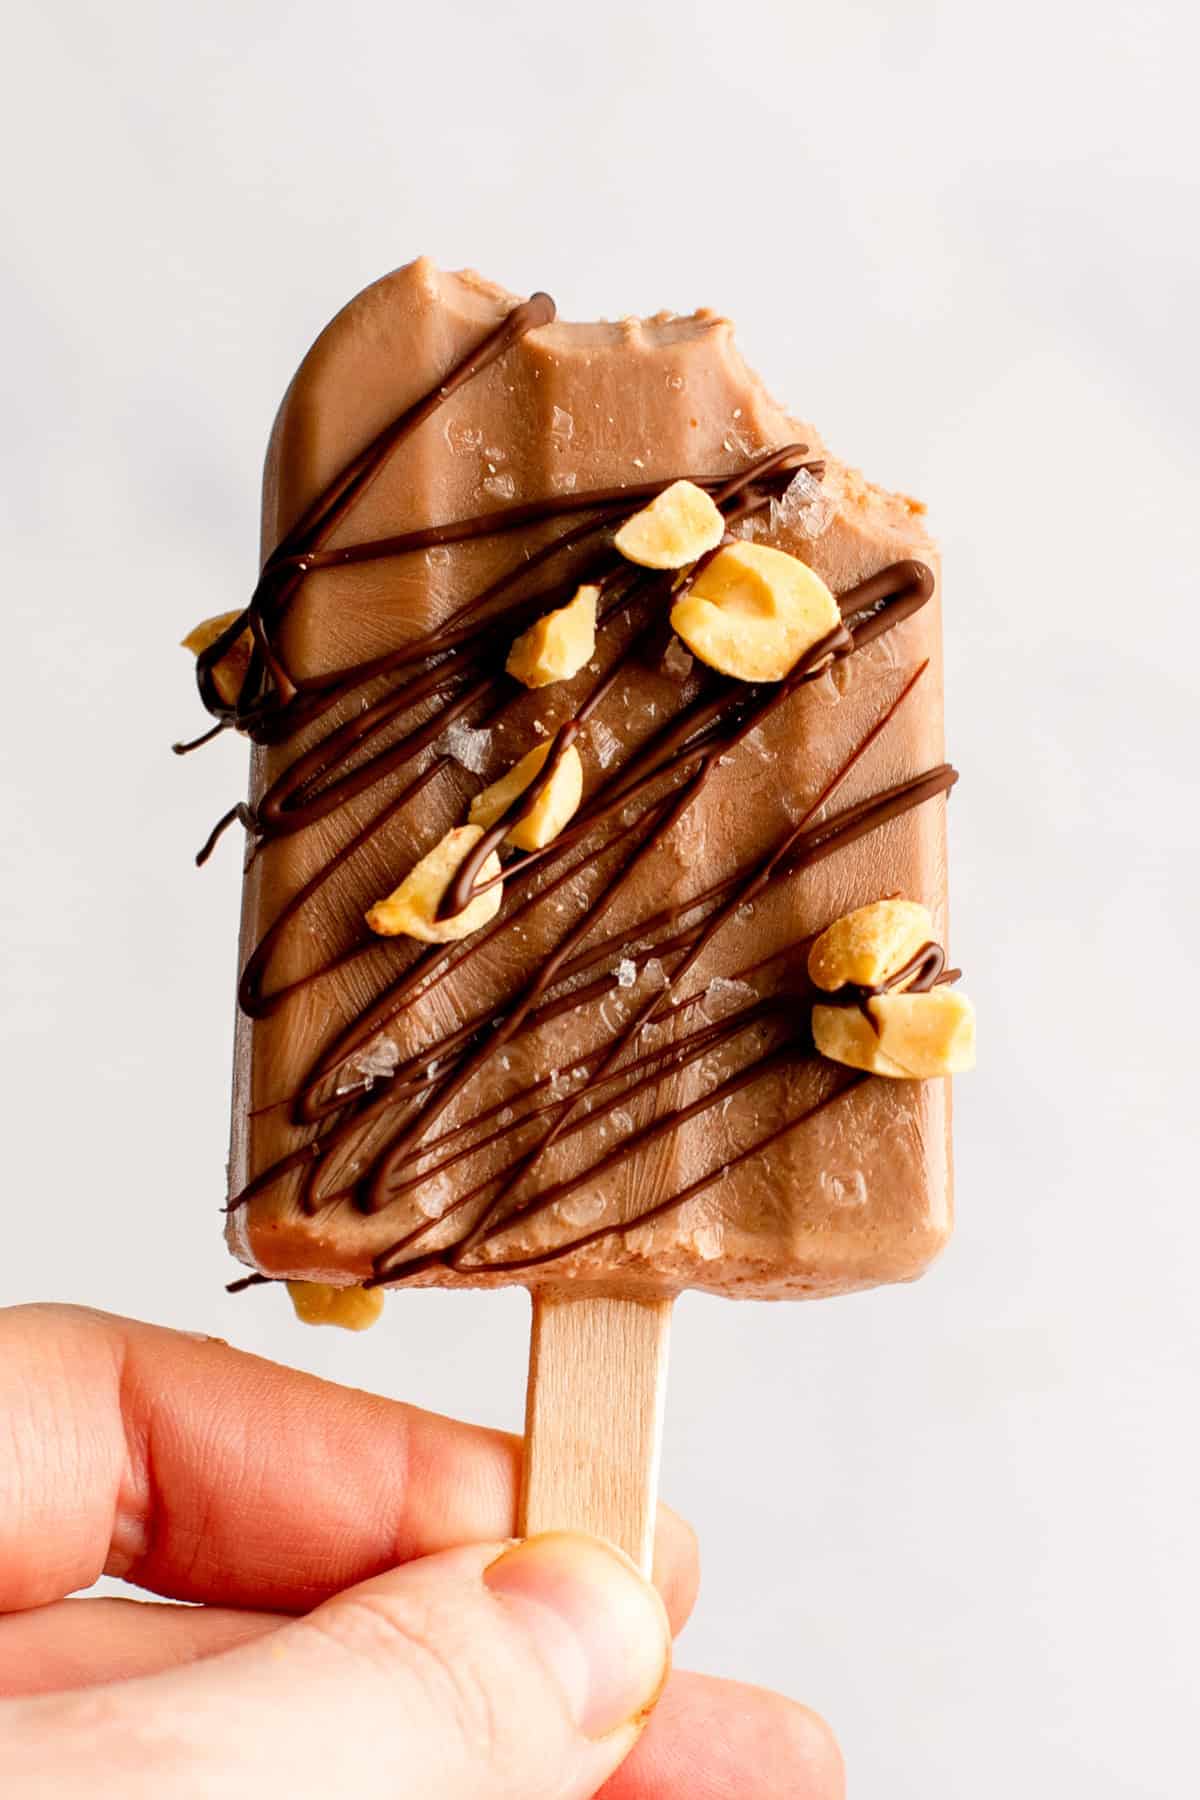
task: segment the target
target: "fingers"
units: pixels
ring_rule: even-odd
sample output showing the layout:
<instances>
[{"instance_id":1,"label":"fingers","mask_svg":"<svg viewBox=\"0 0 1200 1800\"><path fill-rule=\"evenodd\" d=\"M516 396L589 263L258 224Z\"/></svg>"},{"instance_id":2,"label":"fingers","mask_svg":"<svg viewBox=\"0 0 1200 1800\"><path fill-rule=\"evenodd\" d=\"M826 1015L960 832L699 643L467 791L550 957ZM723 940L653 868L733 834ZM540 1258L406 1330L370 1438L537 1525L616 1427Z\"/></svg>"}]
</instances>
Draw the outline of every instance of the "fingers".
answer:
<instances>
[{"instance_id":1,"label":"fingers","mask_svg":"<svg viewBox=\"0 0 1200 1800\"><path fill-rule=\"evenodd\" d=\"M222 1343L72 1308L28 1307L0 1311L0 1418L8 1422L14 1445L0 1457L0 1612L42 1605L88 1585L104 1570L176 1599L267 1610L307 1610L331 1594L396 1564L459 1544L508 1537L514 1529L520 1446L514 1439L323 1382L236 1351ZM686 1526L664 1514L657 1544L656 1573L674 1621L681 1624L695 1591L695 1544Z\"/></svg>"},{"instance_id":2,"label":"fingers","mask_svg":"<svg viewBox=\"0 0 1200 1800\"><path fill-rule=\"evenodd\" d=\"M843 1761L828 1727L816 1714L780 1696L731 1682L678 1672L673 1675L644 1736L599 1800L845 1800ZM153 1674L229 1650L282 1628L279 1615L117 1600L71 1600L0 1620L0 1696L15 1697L66 1690Z\"/></svg>"},{"instance_id":3,"label":"fingers","mask_svg":"<svg viewBox=\"0 0 1200 1800\"><path fill-rule=\"evenodd\" d=\"M845 1800L845 1772L840 1750L825 1720L803 1706L765 1690L694 1674L674 1674L641 1742L597 1800Z\"/></svg>"},{"instance_id":4,"label":"fingers","mask_svg":"<svg viewBox=\"0 0 1200 1800\"><path fill-rule=\"evenodd\" d=\"M109 1598L68 1600L0 1618L0 1699L63 1691L152 1674L231 1649L281 1626L281 1615L212 1607L194 1607Z\"/></svg>"},{"instance_id":5,"label":"fingers","mask_svg":"<svg viewBox=\"0 0 1200 1800\"><path fill-rule=\"evenodd\" d=\"M588 1800L628 1754L667 1677L671 1638L661 1599L624 1558L596 1540L557 1534L525 1542L452 1550L365 1583L252 1643L172 1672L78 1695L13 1702L0 1707L0 1763L6 1800L53 1792L57 1800L160 1800L163 1793L228 1800L262 1790L306 1800L362 1791L384 1799L436 1794L439 1800Z\"/></svg>"}]
</instances>

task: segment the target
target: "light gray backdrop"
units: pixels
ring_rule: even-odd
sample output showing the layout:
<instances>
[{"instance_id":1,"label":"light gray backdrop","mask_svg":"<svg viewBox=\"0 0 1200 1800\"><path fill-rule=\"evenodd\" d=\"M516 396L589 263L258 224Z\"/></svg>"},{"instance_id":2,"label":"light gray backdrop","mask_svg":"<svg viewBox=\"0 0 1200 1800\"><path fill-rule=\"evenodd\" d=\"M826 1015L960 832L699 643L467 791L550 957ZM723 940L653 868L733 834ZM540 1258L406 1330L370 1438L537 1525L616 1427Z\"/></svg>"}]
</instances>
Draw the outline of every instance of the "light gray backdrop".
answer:
<instances>
[{"instance_id":1,"label":"light gray backdrop","mask_svg":"<svg viewBox=\"0 0 1200 1800\"><path fill-rule=\"evenodd\" d=\"M803 1308L685 1300L678 1309L664 1491L699 1524L708 1558L702 1602L681 1651L693 1665L782 1686L827 1712L845 1739L856 1800L1007 1800L1013 1794L1176 1800L1195 1780L1197 1255L1196 714L1197 295L1194 10L1162 3L715 0L398 4L43 0L8 27L4 139L3 574L0 952L4 967L4 1302L53 1295L200 1329L339 1378L510 1427L520 1423L526 1308L522 1295L404 1297L367 1340L304 1331L276 1292L226 1299L220 1234L238 873L234 841L200 874L191 852L243 783L243 751L231 741L180 764L167 748L199 718L179 636L196 618L239 604L254 574L259 463L275 403L312 334L353 290L419 251L555 294L566 317L711 304L733 313L749 360L870 474L924 496L946 549L950 748L964 775L953 802L954 944L981 1015L981 1068L957 1085L960 1232L945 1260L920 1286Z\"/></svg>"}]
</instances>

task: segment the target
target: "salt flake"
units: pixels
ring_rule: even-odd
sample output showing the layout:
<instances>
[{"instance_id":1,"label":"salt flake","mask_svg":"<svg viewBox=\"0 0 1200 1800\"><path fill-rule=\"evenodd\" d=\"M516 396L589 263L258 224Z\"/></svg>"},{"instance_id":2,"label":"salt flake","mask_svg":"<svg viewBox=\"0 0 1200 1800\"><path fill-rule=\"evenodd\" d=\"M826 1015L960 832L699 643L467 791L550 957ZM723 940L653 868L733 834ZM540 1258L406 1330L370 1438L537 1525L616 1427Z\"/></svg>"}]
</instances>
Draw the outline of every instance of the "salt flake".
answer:
<instances>
[{"instance_id":1,"label":"salt flake","mask_svg":"<svg viewBox=\"0 0 1200 1800\"><path fill-rule=\"evenodd\" d=\"M603 1194L593 1191L564 1199L559 1205L558 1210L568 1224L576 1226L586 1226L596 1222L605 1214L606 1202Z\"/></svg>"},{"instance_id":2,"label":"salt flake","mask_svg":"<svg viewBox=\"0 0 1200 1800\"><path fill-rule=\"evenodd\" d=\"M470 772L483 775L488 762L492 738L491 730L474 728L460 720L455 720L448 727L442 740L441 753L451 757Z\"/></svg>"},{"instance_id":3,"label":"salt flake","mask_svg":"<svg viewBox=\"0 0 1200 1800\"><path fill-rule=\"evenodd\" d=\"M385 1077L393 1074L399 1061L399 1047L390 1039L383 1038L369 1046L355 1057L351 1066L367 1077Z\"/></svg>"},{"instance_id":4,"label":"salt flake","mask_svg":"<svg viewBox=\"0 0 1200 1800\"><path fill-rule=\"evenodd\" d=\"M637 980L637 965L631 958L625 957L617 963L615 972L618 985L623 988L631 988Z\"/></svg>"},{"instance_id":5,"label":"salt flake","mask_svg":"<svg viewBox=\"0 0 1200 1800\"><path fill-rule=\"evenodd\" d=\"M459 421L449 420L444 429L444 436L451 451L457 454L463 454L475 452L483 448L484 434L481 428L470 427Z\"/></svg>"},{"instance_id":6,"label":"salt flake","mask_svg":"<svg viewBox=\"0 0 1200 1800\"><path fill-rule=\"evenodd\" d=\"M715 975L710 981L703 1000L703 1010L710 1019L719 1018L740 1010L755 998L755 990L747 983Z\"/></svg>"},{"instance_id":7,"label":"salt flake","mask_svg":"<svg viewBox=\"0 0 1200 1800\"><path fill-rule=\"evenodd\" d=\"M810 470L800 468L778 501L772 501L770 511L771 529L788 528L811 540L818 538L827 530L836 510L834 502Z\"/></svg>"},{"instance_id":8,"label":"salt flake","mask_svg":"<svg viewBox=\"0 0 1200 1800\"><path fill-rule=\"evenodd\" d=\"M620 754L623 747L620 740L599 720L594 720L590 726L590 735L591 743L601 767L607 769Z\"/></svg>"},{"instance_id":9,"label":"salt flake","mask_svg":"<svg viewBox=\"0 0 1200 1800\"><path fill-rule=\"evenodd\" d=\"M662 671L676 681L682 683L688 678L694 666L694 659L677 636L673 635L662 660Z\"/></svg>"}]
</instances>

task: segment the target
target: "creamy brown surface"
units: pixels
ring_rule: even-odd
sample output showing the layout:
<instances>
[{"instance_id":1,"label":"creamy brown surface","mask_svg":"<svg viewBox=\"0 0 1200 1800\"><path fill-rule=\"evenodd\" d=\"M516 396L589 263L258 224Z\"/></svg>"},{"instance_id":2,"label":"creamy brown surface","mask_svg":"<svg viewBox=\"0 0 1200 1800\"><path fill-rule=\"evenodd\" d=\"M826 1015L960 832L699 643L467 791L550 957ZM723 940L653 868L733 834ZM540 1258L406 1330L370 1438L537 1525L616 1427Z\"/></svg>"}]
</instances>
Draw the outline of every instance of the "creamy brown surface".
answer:
<instances>
[{"instance_id":1,"label":"creamy brown surface","mask_svg":"<svg viewBox=\"0 0 1200 1800\"><path fill-rule=\"evenodd\" d=\"M695 1000L650 1027L634 1055L670 1045L771 993L796 1002L622 1103L616 1087L529 1171L510 1204L572 1180L566 1198L481 1244L469 1269L423 1268L421 1284L575 1281L632 1292L692 1288L768 1299L825 1295L919 1275L951 1227L947 1083L868 1080L650 1224L635 1221L836 1091L846 1075L802 1050L588 1180L587 1171L652 1121L707 1095L782 1039L809 1006L806 942L836 915L888 893L924 900L945 935L944 800L937 797L770 890L722 929L668 1002ZM476 1187L481 1196L412 1243L413 1257L454 1243L487 1201L487 1184L528 1152L546 1115L437 1174L429 1167L564 1091L536 1085L608 1041L659 982L645 963L645 921L752 863L794 825L925 663L924 673L828 804L833 812L939 764L942 754L939 596L796 694L719 767L674 828L641 856L633 879L583 948L607 946L585 979L607 978L604 993L523 1035L488 1060L427 1130L414 1184L370 1217L343 1197L307 1216L297 1203L301 1172L289 1172L229 1215L234 1253L268 1275L361 1281L380 1254ZM705 312L689 318L539 327L405 440L329 542L354 543L568 491L737 471L765 448L800 440L824 455L813 431L783 413L737 356L728 322ZM304 361L282 404L268 452L263 511L264 556L357 450L444 374L515 302L474 275L444 275L422 260L368 288L331 323ZM471 798L573 712L598 680L590 671L532 694L509 684L478 774L453 761L336 872L285 938L271 964L270 987L300 976L365 935L361 914L465 813ZM559 521L510 535L311 574L287 615L280 645L293 672L319 674L382 652L423 631L563 528ZM295 991L269 1018L238 1022L232 1192L315 1135L290 1123L286 1106L323 1050L368 1012L419 949L392 939ZM401 1060L426 1052L462 1023L498 1016L605 880L605 857L592 855L574 876L386 1025ZM806 559L839 595L886 565L911 556L937 566L916 509L827 458L825 488L837 512L816 538L784 525L757 535ZM266 845L251 864L244 889L243 960L289 898L411 779L412 770L384 779L319 822ZM702 685L698 667L685 684L661 662L665 634L652 658L632 658L580 741L587 798ZM350 1131L316 1191L335 1192L360 1175L396 1123L396 1109ZM358 692L294 740L254 751L252 800L305 748L364 705ZM521 1261L620 1220L629 1228L526 1270L489 1273L487 1263ZM597 638L600 670L619 654L631 629L618 623ZM615 969L641 947L643 965L633 987L618 986ZM750 970L749 992L719 985Z\"/></svg>"}]
</instances>

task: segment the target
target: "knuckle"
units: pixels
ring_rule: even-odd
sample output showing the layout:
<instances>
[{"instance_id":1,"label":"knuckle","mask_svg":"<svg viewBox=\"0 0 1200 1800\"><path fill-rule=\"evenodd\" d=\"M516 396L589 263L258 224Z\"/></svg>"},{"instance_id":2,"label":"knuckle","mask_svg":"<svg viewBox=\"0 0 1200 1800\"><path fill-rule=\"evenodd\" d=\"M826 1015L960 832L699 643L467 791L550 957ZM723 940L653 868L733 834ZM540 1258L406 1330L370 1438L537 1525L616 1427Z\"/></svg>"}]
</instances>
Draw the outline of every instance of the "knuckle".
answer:
<instances>
[{"instance_id":1,"label":"knuckle","mask_svg":"<svg viewBox=\"0 0 1200 1800\"><path fill-rule=\"evenodd\" d=\"M360 1665L394 1683L399 1667L414 1685L419 1698L475 1762L490 1766L500 1757L502 1741L497 1708L483 1658L460 1631L447 1632L437 1609L382 1593L363 1592L344 1595L310 1615L307 1623Z\"/></svg>"}]
</instances>

